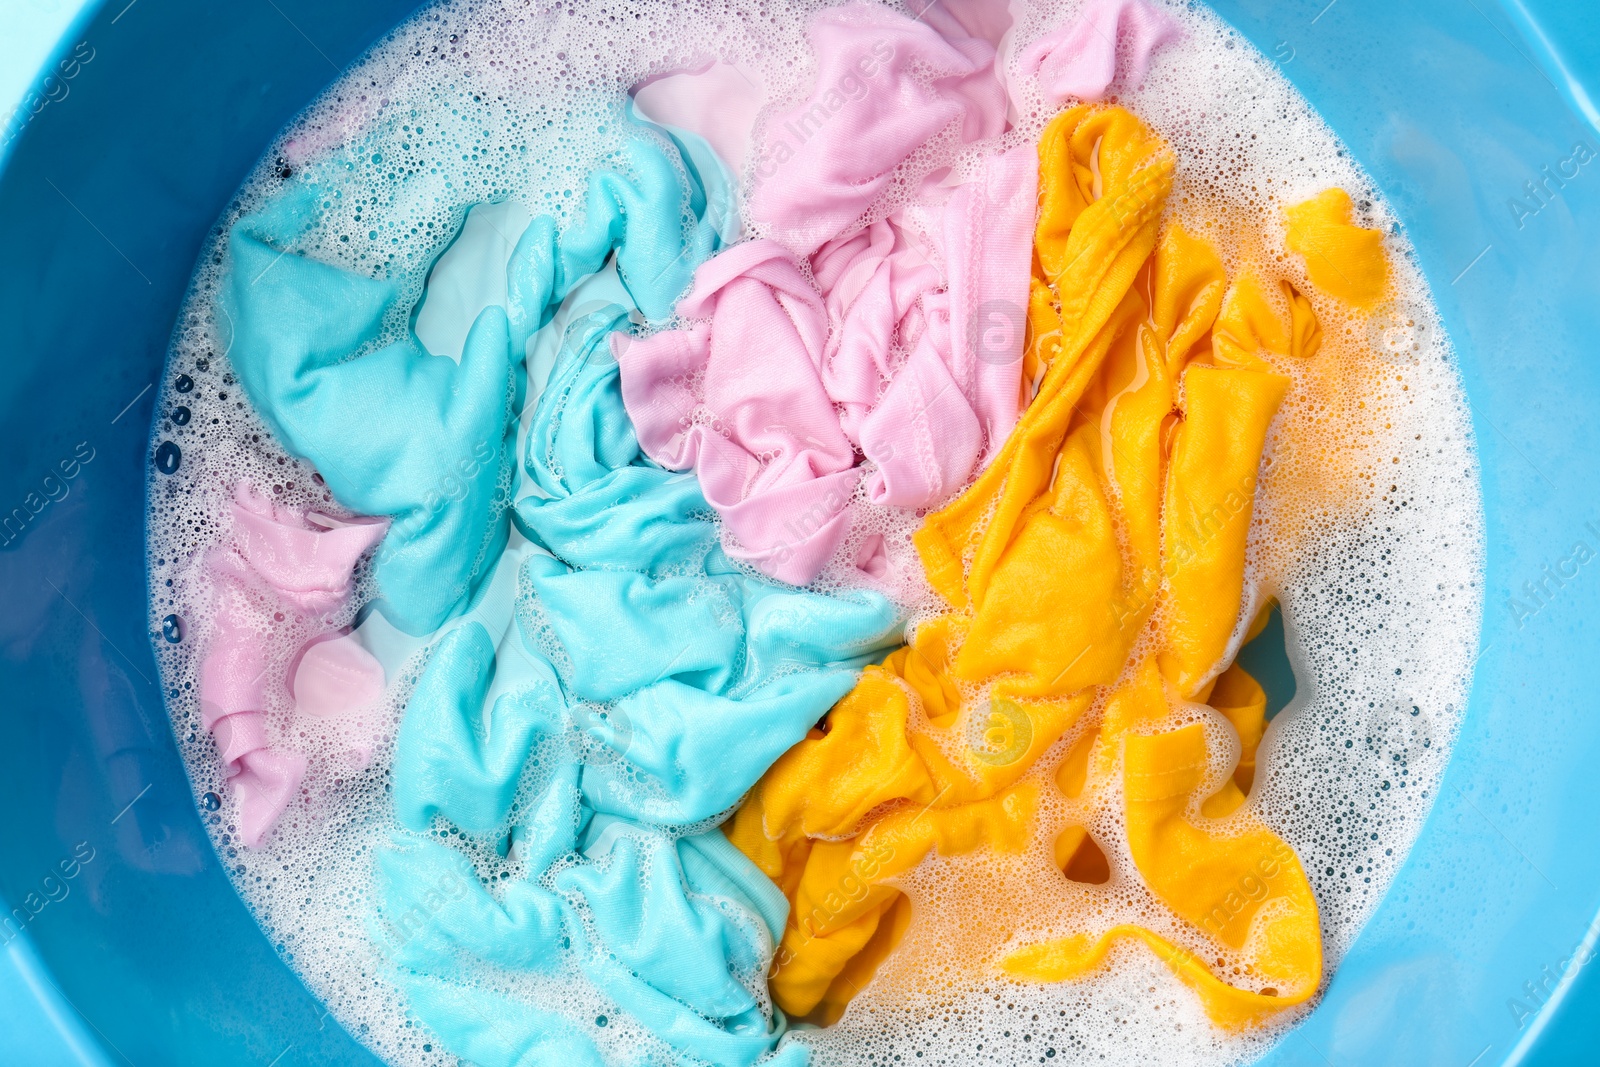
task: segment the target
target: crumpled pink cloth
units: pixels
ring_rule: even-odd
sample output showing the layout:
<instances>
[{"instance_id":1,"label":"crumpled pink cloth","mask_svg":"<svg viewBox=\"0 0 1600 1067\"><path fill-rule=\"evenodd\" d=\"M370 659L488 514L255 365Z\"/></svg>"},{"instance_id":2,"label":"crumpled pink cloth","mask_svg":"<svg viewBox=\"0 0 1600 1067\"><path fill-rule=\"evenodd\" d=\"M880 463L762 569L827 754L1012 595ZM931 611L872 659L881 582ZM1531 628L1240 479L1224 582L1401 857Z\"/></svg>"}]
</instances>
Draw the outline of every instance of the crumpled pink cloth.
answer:
<instances>
[{"instance_id":1,"label":"crumpled pink cloth","mask_svg":"<svg viewBox=\"0 0 1600 1067\"><path fill-rule=\"evenodd\" d=\"M956 123L965 142L997 136L1004 131L1007 107L1005 90L994 74L995 49L989 41L967 36L946 37L927 24L874 5L855 3L821 11L808 29L808 39L818 64L817 79L807 100L768 121L756 160L756 183L750 198L750 218L759 230L801 256L808 256L851 224L884 192L899 165L932 137Z\"/></svg>"},{"instance_id":2,"label":"crumpled pink cloth","mask_svg":"<svg viewBox=\"0 0 1600 1067\"><path fill-rule=\"evenodd\" d=\"M762 86L757 80L757 72L738 65L703 58L683 69L655 75L629 89L640 113L653 122L691 131L703 137L733 174L743 169L755 120L762 105Z\"/></svg>"},{"instance_id":3,"label":"crumpled pink cloth","mask_svg":"<svg viewBox=\"0 0 1600 1067\"><path fill-rule=\"evenodd\" d=\"M809 30L820 73L808 101L769 125L750 210L765 236L733 247L703 264L677 312L695 325L612 347L620 365L623 399L647 455L672 470L695 467L702 491L724 520L724 545L729 554L782 581L803 585L815 579L852 526L852 500L863 479L862 457L874 463L863 492L872 503L917 509L958 491L1016 422L1037 179L1036 150L1029 144L988 158L976 178L950 188L927 180L913 202L863 227L859 222L903 162L931 138L950 128L967 141L1002 133L1007 99L994 74L994 48L950 17L941 32L886 9L856 4L821 12ZM879 561L861 559L856 564L870 574Z\"/></svg>"},{"instance_id":4,"label":"crumpled pink cloth","mask_svg":"<svg viewBox=\"0 0 1600 1067\"><path fill-rule=\"evenodd\" d=\"M1055 106L1072 97L1089 103L1101 100L1118 76L1119 53L1124 63L1127 81L1135 84L1144 78L1152 54L1160 45L1181 36L1181 27L1173 17L1143 0L1090 0L1073 21L1035 41L1018 59L1022 77L1037 75L1042 96Z\"/></svg>"},{"instance_id":5,"label":"crumpled pink cloth","mask_svg":"<svg viewBox=\"0 0 1600 1067\"><path fill-rule=\"evenodd\" d=\"M1015 23L1009 0L907 0L907 7L914 19L927 25L947 38L970 37L985 41L998 49L1006 33Z\"/></svg>"},{"instance_id":6,"label":"crumpled pink cloth","mask_svg":"<svg viewBox=\"0 0 1600 1067\"><path fill-rule=\"evenodd\" d=\"M214 620L218 631L199 671L202 722L214 738L239 806L238 837L253 848L283 813L308 768L305 756L273 748L267 735L266 716L268 679L286 680L268 660L264 648L267 631L287 627L315 634L294 658L291 686L298 700L302 687L314 694L312 714L325 714L330 706L358 707L383 693L382 667L353 640L330 629L326 616L343 606L350 593L353 569L359 557L383 537L388 520L362 518L347 520L282 508L241 482L230 506L233 528L231 544L210 550L205 562L217 587ZM331 657L324 645L337 646Z\"/></svg>"},{"instance_id":7,"label":"crumpled pink cloth","mask_svg":"<svg viewBox=\"0 0 1600 1067\"><path fill-rule=\"evenodd\" d=\"M915 509L936 505L964 486L1016 424L1038 166L1032 145L989 157L976 177L952 188L935 172L901 208L877 219L873 210L915 152L941 136L979 142L1004 132L1008 102L994 49L1010 16L975 0L918 0L921 20L859 2L820 12L807 32L819 71L806 101L765 123L748 212L758 237L703 264L678 311L692 326L635 341L612 339L626 405L646 454L669 469L694 468L707 501L723 516L724 549L776 579L803 585L815 579L853 527L858 493L873 504ZM1075 21L1029 47L1019 64L1051 100L1100 98L1118 75L1119 48L1129 77L1143 78L1152 50L1180 32L1176 20L1142 0L1092 0ZM855 560L869 575L881 560Z\"/></svg>"}]
</instances>

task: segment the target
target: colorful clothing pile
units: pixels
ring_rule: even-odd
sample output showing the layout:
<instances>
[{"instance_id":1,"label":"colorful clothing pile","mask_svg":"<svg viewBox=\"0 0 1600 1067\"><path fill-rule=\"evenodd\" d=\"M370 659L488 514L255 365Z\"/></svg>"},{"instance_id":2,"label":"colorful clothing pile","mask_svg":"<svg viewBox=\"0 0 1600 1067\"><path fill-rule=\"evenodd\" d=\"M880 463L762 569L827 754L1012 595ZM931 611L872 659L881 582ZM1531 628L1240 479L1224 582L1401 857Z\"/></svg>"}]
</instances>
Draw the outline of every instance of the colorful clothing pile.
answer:
<instances>
[{"instance_id":1,"label":"colorful clothing pile","mask_svg":"<svg viewBox=\"0 0 1600 1067\"><path fill-rule=\"evenodd\" d=\"M416 1015L454 1053L479 1064L806 1061L805 1045L781 1041L789 1015L831 1023L904 937L913 909L894 881L930 857L1046 849L1078 881L1124 853L1166 919L1017 937L993 968L1026 981L1067 981L1097 968L1121 938L1150 945L1225 1027L1248 1026L1313 995L1322 976L1318 908L1295 854L1244 805L1265 723L1262 690L1232 660L1260 603L1245 581L1245 552L1262 458L1295 361L1315 359L1321 331L1308 296L1259 267L1226 274L1214 245L1170 220L1174 154L1128 110L1080 104L1054 118L1038 145L998 150L1010 102L990 34L930 10L924 21L857 4L821 13L812 29L818 78L807 100L765 124L748 222L757 236L739 243L728 178L703 139L634 120L618 162L590 175L583 209L568 227L509 204L474 207L408 329L394 333L399 289L297 252L326 192L299 179L233 230L226 297L237 377L284 447L314 463L338 503L388 524L279 513L241 488L224 587L275 597L310 618L304 704L329 709L372 702L370 639L333 625L358 559L373 543L378 616L427 655L396 739L391 781L398 829L379 857L368 932ZM265 737L248 642L222 617L206 671L215 729L254 844L283 810L306 767ZM1140 0L1107 0L1021 57L1042 99L1099 99L1121 70L1136 81L1175 26ZM854 592L810 591L866 506L930 509L915 540L927 581L946 607L903 638L901 610L875 590L872 544L860 548ZM1336 189L1290 211L1289 241L1319 294L1369 308L1388 285L1380 237L1353 224L1349 199ZM1243 755L1219 790L1202 788L1231 728ZM955 178L916 170L930 146L965 159ZM1040 818L1046 789L1081 817L1063 828ZM1121 826L1126 841L1093 841L1088 824Z\"/></svg>"}]
</instances>

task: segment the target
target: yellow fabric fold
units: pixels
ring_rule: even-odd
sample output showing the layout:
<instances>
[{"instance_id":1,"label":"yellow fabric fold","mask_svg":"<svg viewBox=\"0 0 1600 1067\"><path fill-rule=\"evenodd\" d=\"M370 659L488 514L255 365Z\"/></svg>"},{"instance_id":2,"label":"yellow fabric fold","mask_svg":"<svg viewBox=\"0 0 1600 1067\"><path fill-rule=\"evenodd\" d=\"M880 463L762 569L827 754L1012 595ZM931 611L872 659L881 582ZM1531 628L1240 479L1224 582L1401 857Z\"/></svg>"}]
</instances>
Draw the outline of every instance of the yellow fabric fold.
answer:
<instances>
[{"instance_id":1,"label":"yellow fabric fold","mask_svg":"<svg viewBox=\"0 0 1600 1067\"><path fill-rule=\"evenodd\" d=\"M1317 354L1321 330L1309 300L1285 281L1246 268L1230 283L1213 245L1162 218L1176 163L1164 144L1125 109L1080 106L1055 117L1040 140L1040 197L1022 391L1029 405L987 469L955 501L928 516L914 539L931 585L949 610L918 625L908 645L870 669L821 725L770 769L728 825L728 837L782 887L793 908L771 978L774 1000L790 1014L829 1023L879 967L914 918L893 881L931 854L1022 853L1039 833L1064 877L1093 886L1111 876L1106 855L1082 825L1035 825L1040 789L1056 789L1086 811L1107 804L1120 783L1132 871L1171 912L1172 938L1132 924L1013 949L997 962L1007 973L1043 981L1067 980L1097 968L1116 937L1134 937L1156 949L1223 1027L1250 1025L1313 994L1322 975L1318 908L1294 852L1259 822L1246 801L1265 724L1265 695L1245 671L1227 662L1244 637L1246 551L1262 457L1291 382L1283 370ZM1214 775L1199 716L1237 735L1239 761Z\"/></svg>"},{"instance_id":2,"label":"yellow fabric fold","mask_svg":"<svg viewBox=\"0 0 1600 1067\"><path fill-rule=\"evenodd\" d=\"M1122 307L1135 278L1155 246L1162 205L1171 186L1175 162L1169 149L1127 111L1079 106L1051 121L1041 139L1040 219L1036 231L1036 266L1055 299L1032 301L1028 334L1036 363L1045 367L1038 392L995 458L965 494L927 519L915 538L931 586L956 610L981 601L1027 507L1048 486L1072 413L1130 310ZM1101 196L1085 206L1085 177L1097 172Z\"/></svg>"},{"instance_id":3,"label":"yellow fabric fold","mask_svg":"<svg viewBox=\"0 0 1600 1067\"><path fill-rule=\"evenodd\" d=\"M1161 667L1185 698L1196 699L1202 686L1217 674L1236 628L1241 607L1245 547L1253 512L1258 470L1269 426L1290 383L1286 377L1266 371L1195 365L1184 373L1185 418L1176 431L1168 467L1163 525L1165 558L1172 562L1167 574Z\"/></svg>"},{"instance_id":4,"label":"yellow fabric fold","mask_svg":"<svg viewBox=\"0 0 1600 1067\"><path fill-rule=\"evenodd\" d=\"M1191 236L1175 223L1167 228L1153 260L1155 298L1152 318L1156 331L1166 347L1167 378L1175 378L1185 359L1215 323L1226 291L1226 280L1220 257L1209 243Z\"/></svg>"},{"instance_id":5,"label":"yellow fabric fold","mask_svg":"<svg viewBox=\"0 0 1600 1067\"><path fill-rule=\"evenodd\" d=\"M1321 974L1322 952L1316 904L1298 860L1283 841L1257 825L1216 833L1188 815L1210 765L1202 727L1193 724L1169 732L1127 737L1124 748L1125 812L1130 851L1146 885L1182 918L1242 959L1236 980L1254 987L1247 989L1220 979L1196 956L1146 928L1122 923L1097 938L1081 933L1026 946L1002 958L1001 969L1019 978L1060 982L1081 977L1100 967L1116 939L1132 937L1145 943L1197 993L1214 1021L1229 1028L1250 1025L1307 999L1315 992Z\"/></svg>"},{"instance_id":6,"label":"yellow fabric fold","mask_svg":"<svg viewBox=\"0 0 1600 1067\"><path fill-rule=\"evenodd\" d=\"M783 886L792 906L774 961L771 985L772 997L793 1017L809 1017L826 999L841 1009L850 996L848 979L865 974L867 978L903 933L910 913L894 917L894 909L903 907L900 891L885 882L914 868L931 852L946 857L965 855L981 847L1000 853L1018 853L1027 846L1037 802L1038 784L1026 781L985 800L948 808L901 808L881 817L854 839L810 842L797 882ZM753 824L736 822L728 837L742 849ZM887 937L876 937L886 916L893 918L895 931ZM870 946L875 947L875 957L856 960Z\"/></svg>"},{"instance_id":7,"label":"yellow fabric fold","mask_svg":"<svg viewBox=\"0 0 1600 1067\"><path fill-rule=\"evenodd\" d=\"M1106 957L1119 939L1134 939L1145 943L1184 983L1196 992L1209 1017L1218 1025L1232 1030L1257 1025L1298 1001L1291 1002L1277 996L1241 990L1217 979L1199 957L1141 926L1121 923L1096 939L1084 933L1033 945L1003 959L1000 968L1015 977L1042 982L1059 982L1085 978L1104 964Z\"/></svg>"},{"instance_id":8,"label":"yellow fabric fold","mask_svg":"<svg viewBox=\"0 0 1600 1067\"><path fill-rule=\"evenodd\" d=\"M1238 736L1241 747L1241 757L1231 780L1240 803L1253 783L1257 750L1265 730L1266 695L1259 683L1237 664L1232 664L1219 677L1208 698L1209 704L1230 723ZM1227 814L1232 808L1211 805L1215 797L1207 799L1205 813L1217 817Z\"/></svg>"},{"instance_id":9,"label":"yellow fabric fold","mask_svg":"<svg viewBox=\"0 0 1600 1067\"><path fill-rule=\"evenodd\" d=\"M1358 226L1353 221L1353 204L1346 190L1334 187L1286 210L1288 229L1286 243L1290 250L1304 257L1307 273L1315 287L1354 307L1370 310L1384 296L1388 282L1388 269L1380 231Z\"/></svg>"}]
</instances>

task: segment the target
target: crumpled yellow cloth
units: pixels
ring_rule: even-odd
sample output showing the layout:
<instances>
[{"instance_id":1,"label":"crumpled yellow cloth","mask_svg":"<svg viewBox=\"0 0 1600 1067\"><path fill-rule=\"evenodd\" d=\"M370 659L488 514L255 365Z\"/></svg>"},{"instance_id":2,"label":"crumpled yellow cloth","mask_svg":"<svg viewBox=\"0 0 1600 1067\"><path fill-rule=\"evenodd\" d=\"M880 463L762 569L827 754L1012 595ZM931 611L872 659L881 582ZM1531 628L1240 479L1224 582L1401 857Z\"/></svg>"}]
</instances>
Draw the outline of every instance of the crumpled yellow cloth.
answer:
<instances>
[{"instance_id":1,"label":"crumpled yellow cloth","mask_svg":"<svg viewBox=\"0 0 1600 1067\"><path fill-rule=\"evenodd\" d=\"M1310 280L1315 287L1356 308L1369 310L1381 300L1388 286L1388 269L1380 231L1358 226L1353 221L1354 207L1348 192L1335 186L1287 210L1288 231L1286 241L1290 250L1303 256Z\"/></svg>"},{"instance_id":2,"label":"crumpled yellow cloth","mask_svg":"<svg viewBox=\"0 0 1600 1067\"><path fill-rule=\"evenodd\" d=\"M1014 949L996 962L1007 974L1056 982L1093 971L1120 937L1142 939L1194 990L1219 1026L1245 1026L1312 996L1322 975L1318 906L1295 853L1243 806L1265 722L1262 688L1227 658L1241 637L1246 542L1267 431L1291 382L1274 365L1315 356L1322 335L1308 298L1246 269L1230 283L1210 243L1160 219L1176 165L1171 151L1127 110L1081 106L1058 115L1042 135L1040 199L1023 389L1029 406L993 462L964 494L928 518L915 540L930 582L950 610L918 626L909 645L870 669L816 730L776 762L727 826L728 837L780 886L793 905L770 981L775 1001L792 1015L832 1023L898 941L910 920L908 901L888 882L930 854L1020 853L1032 845L1039 790L1052 784L1027 772L1066 735L1077 733L1054 776L1054 787L1083 802L1121 790L1128 849L1139 877L1199 953L1131 923ZM1071 878L1103 882L1110 874L1104 852L1082 826L1070 826L1054 842L1055 861ZM1210 747L1231 725L1242 753L1230 776L1216 784ZM1202 728L1205 700L1219 715Z\"/></svg>"}]
</instances>

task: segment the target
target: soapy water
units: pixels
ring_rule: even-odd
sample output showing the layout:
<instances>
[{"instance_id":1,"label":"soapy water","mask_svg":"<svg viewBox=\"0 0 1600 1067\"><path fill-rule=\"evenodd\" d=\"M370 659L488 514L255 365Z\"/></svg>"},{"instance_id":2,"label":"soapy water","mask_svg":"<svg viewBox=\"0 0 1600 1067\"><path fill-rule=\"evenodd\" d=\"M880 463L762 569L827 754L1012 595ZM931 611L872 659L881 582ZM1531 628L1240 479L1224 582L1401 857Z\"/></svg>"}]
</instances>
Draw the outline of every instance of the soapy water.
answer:
<instances>
[{"instance_id":1,"label":"soapy water","mask_svg":"<svg viewBox=\"0 0 1600 1067\"><path fill-rule=\"evenodd\" d=\"M311 762L298 796L259 848L243 848L219 752L201 723L198 674L215 589L201 558L232 535L220 518L240 481L293 510L346 515L311 465L284 454L244 397L227 363L232 327L217 300L225 235L297 173L312 172L334 195L301 252L399 285L403 310L422 300L430 270L452 249L508 247L532 215L573 216L590 167L617 149L624 91L665 72L704 70L727 105L710 140L746 185L768 161L750 156L764 111L777 111L811 85L803 28L819 4L778 4L752 12L733 2L641 6L576 1L546 10L512 3L428 7L379 43L283 134L218 225L178 323L151 447L151 619L172 721L202 815L236 887L282 954L345 1027L393 1064L453 1063L455 1058L410 1015L361 924L371 905L373 854L395 826L389 771L396 729L427 656L427 643L373 635L371 557L357 564L351 596L317 627L365 634L388 684L351 722L297 714L295 693L268 686L270 728ZM1156 53L1142 85L1118 87L1117 100L1159 132L1180 160L1168 214L1216 243L1231 276L1240 261L1271 262L1300 284L1283 246L1282 209L1335 184L1352 191L1361 224L1384 230L1398 300L1366 319L1318 304L1326 341L1317 359L1298 369L1269 446L1252 524L1242 627L1268 595L1282 602L1298 693L1262 740L1250 806L1298 854L1317 896L1330 975L1393 879L1434 799L1464 707L1481 607L1483 521L1466 407L1448 342L1398 221L1328 128L1271 64L1203 6L1170 7L1186 35ZM1183 941L1132 872L1115 791L1087 812L1045 788L1036 843L1054 840L1053 826L1084 824L1103 847L1111 876L1103 885L1063 880L1044 845L1019 857L930 860L899 882L916 910L904 941L835 1027L797 1032L819 1063L1074 1061L1231 1063L1252 1060L1308 1009L1293 1010L1261 1030L1230 1036L1212 1026L1194 997L1146 947L1123 943L1093 977L1054 985L1013 985L985 967L976 949L1001 950L1018 931L992 922L997 909L1027 917L1026 941L1053 935L1052 918L1099 910ZM917 515L883 507L854 531L816 585L826 590L859 581L848 564L866 537L881 537L897 597L915 619L937 611L913 561ZM1014 127L986 150L1034 141L1053 112L1014 68L1027 42L1074 17L1077 3L1042 1L1009 9ZM517 976L514 994L579 1019L604 1019L602 1049L648 1048L654 1038L571 974ZM414 327L432 352L457 356L475 307L450 317L431 288ZM540 343L557 345L610 313L575 300ZM966 166L959 146L932 146L911 169ZM266 658L286 666L305 634L288 626ZM506 860L489 852L474 859L480 877L498 878ZM1070 734L1030 775L1047 776L1077 738ZM963 889L998 880L1013 894L1002 902ZM1210 744L1220 780L1237 749ZM994 308L989 321L1016 328L1022 312ZM961 931L962 956L946 952L950 929ZM390 335L413 326L397 313Z\"/></svg>"}]
</instances>

